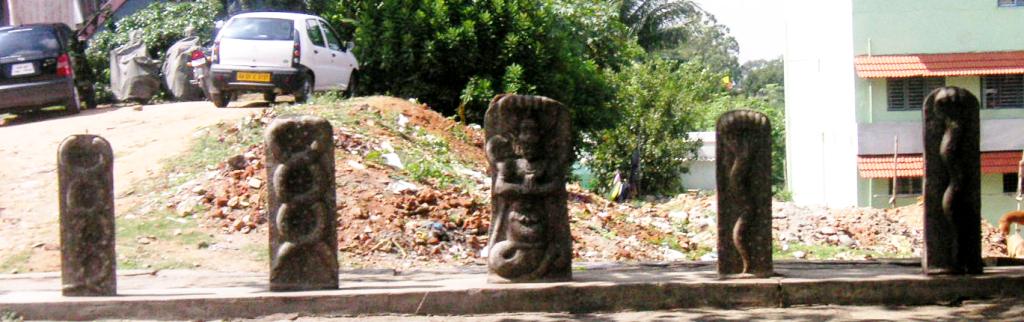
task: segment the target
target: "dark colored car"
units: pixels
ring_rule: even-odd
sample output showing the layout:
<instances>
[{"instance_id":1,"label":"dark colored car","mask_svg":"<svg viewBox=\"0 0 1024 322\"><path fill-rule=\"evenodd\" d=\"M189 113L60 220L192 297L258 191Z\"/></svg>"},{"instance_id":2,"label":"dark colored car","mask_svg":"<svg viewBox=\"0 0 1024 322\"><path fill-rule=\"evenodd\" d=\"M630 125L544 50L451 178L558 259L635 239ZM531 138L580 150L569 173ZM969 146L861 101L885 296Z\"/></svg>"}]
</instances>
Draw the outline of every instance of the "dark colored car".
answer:
<instances>
[{"instance_id":1,"label":"dark colored car","mask_svg":"<svg viewBox=\"0 0 1024 322\"><path fill-rule=\"evenodd\" d=\"M75 34L65 24L37 24L31 25L0 27L0 113L24 111L58 105L64 105L69 113L77 113L80 108L80 95L87 95L92 93L79 93L75 81L76 64L85 64L76 60L75 48L79 48Z\"/></svg>"}]
</instances>

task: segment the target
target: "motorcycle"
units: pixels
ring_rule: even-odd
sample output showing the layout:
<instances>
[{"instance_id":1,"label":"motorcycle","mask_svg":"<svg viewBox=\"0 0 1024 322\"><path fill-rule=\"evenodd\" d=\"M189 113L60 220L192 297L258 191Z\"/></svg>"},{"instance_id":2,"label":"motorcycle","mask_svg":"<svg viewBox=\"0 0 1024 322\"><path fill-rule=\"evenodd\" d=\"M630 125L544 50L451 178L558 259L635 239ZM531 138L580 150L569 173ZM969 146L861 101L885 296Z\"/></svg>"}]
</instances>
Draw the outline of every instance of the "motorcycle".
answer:
<instances>
[{"instance_id":1,"label":"motorcycle","mask_svg":"<svg viewBox=\"0 0 1024 322\"><path fill-rule=\"evenodd\" d=\"M212 100L211 96L211 92L213 89L212 83L209 79L210 75L210 69L212 62L207 51L209 47L197 47L192 50L190 54L190 61L186 63L187 67L191 68L191 78L189 81L190 84L198 88L202 91L203 95L206 100Z\"/></svg>"}]
</instances>

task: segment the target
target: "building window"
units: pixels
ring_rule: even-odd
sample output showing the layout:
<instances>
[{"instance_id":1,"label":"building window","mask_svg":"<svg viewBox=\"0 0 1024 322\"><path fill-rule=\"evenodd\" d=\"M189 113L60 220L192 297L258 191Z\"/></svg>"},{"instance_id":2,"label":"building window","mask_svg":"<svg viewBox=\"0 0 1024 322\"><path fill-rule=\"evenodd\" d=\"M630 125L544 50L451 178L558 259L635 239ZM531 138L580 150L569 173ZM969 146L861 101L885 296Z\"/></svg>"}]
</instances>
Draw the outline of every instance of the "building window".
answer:
<instances>
[{"instance_id":1,"label":"building window","mask_svg":"<svg viewBox=\"0 0 1024 322\"><path fill-rule=\"evenodd\" d=\"M1010 193L1017 194L1018 177L1017 173L1003 173L1003 193Z\"/></svg>"},{"instance_id":2,"label":"building window","mask_svg":"<svg viewBox=\"0 0 1024 322\"><path fill-rule=\"evenodd\" d=\"M888 102L888 109L897 111L906 110L918 110L922 107L924 100L931 91L945 85L945 78L941 77L913 77L909 78L891 78L887 79Z\"/></svg>"},{"instance_id":3,"label":"building window","mask_svg":"<svg viewBox=\"0 0 1024 322\"><path fill-rule=\"evenodd\" d=\"M1024 6L1024 0L997 0L998 6L1001 7L1011 7Z\"/></svg>"},{"instance_id":4,"label":"building window","mask_svg":"<svg viewBox=\"0 0 1024 322\"><path fill-rule=\"evenodd\" d=\"M897 188L896 195L919 195L923 193L923 177L902 177L897 179ZM888 191L892 192L892 180L890 179L886 181L888 181L889 185Z\"/></svg>"},{"instance_id":5,"label":"building window","mask_svg":"<svg viewBox=\"0 0 1024 322\"><path fill-rule=\"evenodd\" d=\"M984 95L983 102L985 108L1024 108L1024 75L1018 74L1016 75L1000 75L984 76L981 81Z\"/></svg>"}]
</instances>

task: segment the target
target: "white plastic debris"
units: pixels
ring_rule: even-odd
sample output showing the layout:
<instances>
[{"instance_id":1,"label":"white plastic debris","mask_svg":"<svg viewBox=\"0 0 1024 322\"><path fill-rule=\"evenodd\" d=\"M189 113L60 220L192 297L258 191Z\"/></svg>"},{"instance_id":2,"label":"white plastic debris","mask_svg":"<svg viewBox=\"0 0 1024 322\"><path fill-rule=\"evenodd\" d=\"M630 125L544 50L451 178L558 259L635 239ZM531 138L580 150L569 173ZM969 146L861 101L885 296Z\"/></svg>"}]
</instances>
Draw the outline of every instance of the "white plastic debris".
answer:
<instances>
[{"instance_id":1,"label":"white plastic debris","mask_svg":"<svg viewBox=\"0 0 1024 322\"><path fill-rule=\"evenodd\" d=\"M396 122L398 126L401 131L405 131L406 127L410 120L409 118L402 114L399 114Z\"/></svg>"},{"instance_id":2,"label":"white plastic debris","mask_svg":"<svg viewBox=\"0 0 1024 322\"><path fill-rule=\"evenodd\" d=\"M355 169L361 170L365 170L366 168L366 166L357 161L353 160L348 160L347 163L347 165Z\"/></svg>"},{"instance_id":3,"label":"white plastic debris","mask_svg":"<svg viewBox=\"0 0 1024 322\"><path fill-rule=\"evenodd\" d=\"M408 191L415 192L420 189L414 184L406 181L400 180L390 183L387 187L387 189L392 192L398 194L405 193L403 192Z\"/></svg>"},{"instance_id":4,"label":"white plastic debris","mask_svg":"<svg viewBox=\"0 0 1024 322\"><path fill-rule=\"evenodd\" d=\"M395 150L392 144L388 140L384 140L381 144L381 150L385 151L386 152L394 152Z\"/></svg>"},{"instance_id":5,"label":"white plastic debris","mask_svg":"<svg viewBox=\"0 0 1024 322\"><path fill-rule=\"evenodd\" d=\"M385 163L390 166L399 169L404 169L404 166L400 158L397 154L392 152L392 153L383 154L382 156L385 160Z\"/></svg>"}]
</instances>

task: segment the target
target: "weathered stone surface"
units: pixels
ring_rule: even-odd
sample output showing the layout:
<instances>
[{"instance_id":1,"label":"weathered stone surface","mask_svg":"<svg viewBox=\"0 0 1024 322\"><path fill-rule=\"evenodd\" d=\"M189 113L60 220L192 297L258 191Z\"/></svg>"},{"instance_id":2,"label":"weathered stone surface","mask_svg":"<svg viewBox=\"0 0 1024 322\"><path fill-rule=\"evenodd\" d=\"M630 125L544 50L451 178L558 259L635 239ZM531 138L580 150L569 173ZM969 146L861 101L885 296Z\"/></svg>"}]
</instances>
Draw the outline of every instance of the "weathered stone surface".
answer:
<instances>
[{"instance_id":1,"label":"weathered stone surface","mask_svg":"<svg viewBox=\"0 0 1024 322\"><path fill-rule=\"evenodd\" d=\"M267 153L266 158L269 195L270 249L271 268L270 287L271 291L285 291L338 288L337 236L336 227L334 164L334 148L331 124L324 119L310 116L288 116L275 119L266 130Z\"/></svg>"},{"instance_id":2,"label":"weathered stone surface","mask_svg":"<svg viewBox=\"0 0 1024 322\"><path fill-rule=\"evenodd\" d=\"M771 180L771 127L768 118L762 113L746 110L737 110L724 113L719 119L717 125L716 164L718 199L718 272L720 277L769 276L773 274L772 251Z\"/></svg>"},{"instance_id":3,"label":"weathered stone surface","mask_svg":"<svg viewBox=\"0 0 1024 322\"><path fill-rule=\"evenodd\" d=\"M113 168L113 154L109 143L101 137L93 135L74 135L65 139L60 145L58 155L58 174L61 248L62 292L64 296L116 296L115 220L114 211Z\"/></svg>"},{"instance_id":4,"label":"weathered stone surface","mask_svg":"<svg viewBox=\"0 0 1024 322\"><path fill-rule=\"evenodd\" d=\"M545 97L502 94L493 99L485 116L486 149L492 181L492 223L490 230L488 268L490 282L562 281L571 279L571 265L572 251L567 208L566 176L572 160L571 126L568 111L561 103Z\"/></svg>"},{"instance_id":5,"label":"weathered stone surface","mask_svg":"<svg viewBox=\"0 0 1024 322\"><path fill-rule=\"evenodd\" d=\"M965 89L954 87L945 87L934 90L926 99L923 108L925 160L925 196L924 219L925 251L922 257L922 266L926 274L975 274L982 273L980 211L981 204L980 187L980 136L979 103L976 97Z\"/></svg>"}]
</instances>

